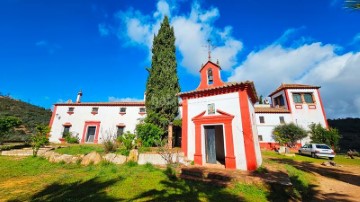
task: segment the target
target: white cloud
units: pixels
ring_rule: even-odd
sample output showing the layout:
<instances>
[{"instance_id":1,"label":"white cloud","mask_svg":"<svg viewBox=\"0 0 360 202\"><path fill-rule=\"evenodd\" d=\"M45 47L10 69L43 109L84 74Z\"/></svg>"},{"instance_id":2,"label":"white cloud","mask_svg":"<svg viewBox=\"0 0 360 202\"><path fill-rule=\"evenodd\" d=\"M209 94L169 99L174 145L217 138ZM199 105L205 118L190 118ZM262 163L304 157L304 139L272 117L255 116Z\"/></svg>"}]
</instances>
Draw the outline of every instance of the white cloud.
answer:
<instances>
[{"instance_id":1,"label":"white cloud","mask_svg":"<svg viewBox=\"0 0 360 202\"><path fill-rule=\"evenodd\" d=\"M323 86L320 90L328 117L332 118L339 117L348 117L346 116L358 117L360 113L360 92L357 88L358 84L358 78L360 78L360 53L353 53L337 54L338 46L329 44L322 44L318 42L307 44L303 44L297 47L285 47L280 44L274 43L256 52L254 51L249 54L244 62L235 69L228 81L234 81L253 80L259 95L267 96L282 83L299 83Z\"/></svg>"},{"instance_id":2,"label":"white cloud","mask_svg":"<svg viewBox=\"0 0 360 202\"><path fill-rule=\"evenodd\" d=\"M109 28L105 25L107 24L98 24L98 29L101 36L108 36L110 32Z\"/></svg>"},{"instance_id":3,"label":"white cloud","mask_svg":"<svg viewBox=\"0 0 360 202\"><path fill-rule=\"evenodd\" d=\"M143 99L133 98L128 97L124 98L119 98L111 96L108 98L109 102L137 102L144 101Z\"/></svg>"},{"instance_id":4,"label":"white cloud","mask_svg":"<svg viewBox=\"0 0 360 202\"><path fill-rule=\"evenodd\" d=\"M165 15L169 17L171 16L170 8L169 4L165 1L164 0L160 0L159 2L158 0L157 6L157 10L154 14L153 16L156 18L161 17L159 18L163 18Z\"/></svg>"},{"instance_id":5,"label":"white cloud","mask_svg":"<svg viewBox=\"0 0 360 202\"><path fill-rule=\"evenodd\" d=\"M35 44L35 45L40 47L43 46L47 46L48 44L46 40L39 40L41 41L37 41Z\"/></svg>"},{"instance_id":6,"label":"white cloud","mask_svg":"<svg viewBox=\"0 0 360 202\"><path fill-rule=\"evenodd\" d=\"M40 40L36 42L35 45L36 46L40 48L44 48L43 49L47 50L48 53L51 54L55 53L57 50L61 49L61 46L57 44L48 42L49 41L44 40Z\"/></svg>"},{"instance_id":7,"label":"white cloud","mask_svg":"<svg viewBox=\"0 0 360 202\"><path fill-rule=\"evenodd\" d=\"M213 61L219 60L221 65L224 70L230 70L237 62L236 56L243 47L242 42L234 38L231 32L232 29L229 25L224 28L219 28L214 25L214 21L221 16L217 8L212 8L208 10L201 8L200 4L196 3L192 5L190 13L182 15L175 15L172 13L176 8L163 0L157 2L157 10L153 12L153 15L143 15L140 11L136 11L132 9L118 12L117 18L123 26L119 28L118 36L122 40L127 42L128 44L137 45L148 48L150 56L153 37L159 29L164 15L172 16L170 24L174 27L176 40L176 47L182 57L180 61L181 66L185 67L190 72L196 74L200 68L201 64L207 61L208 55L206 46L208 39L212 39L216 44L212 51L212 55Z\"/></svg>"}]
</instances>

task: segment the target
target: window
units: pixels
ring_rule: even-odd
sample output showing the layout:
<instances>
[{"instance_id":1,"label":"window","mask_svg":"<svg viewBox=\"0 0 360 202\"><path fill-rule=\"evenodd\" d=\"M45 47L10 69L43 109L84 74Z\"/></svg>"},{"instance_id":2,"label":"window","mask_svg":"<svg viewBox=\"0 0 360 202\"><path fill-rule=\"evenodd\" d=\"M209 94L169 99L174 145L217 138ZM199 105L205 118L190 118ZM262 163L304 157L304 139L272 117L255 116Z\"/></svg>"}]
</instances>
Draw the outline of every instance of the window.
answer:
<instances>
[{"instance_id":1,"label":"window","mask_svg":"<svg viewBox=\"0 0 360 202\"><path fill-rule=\"evenodd\" d=\"M68 112L74 112L74 107L69 107L68 110Z\"/></svg>"},{"instance_id":2,"label":"window","mask_svg":"<svg viewBox=\"0 0 360 202\"><path fill-rule=\"evenodd\" d=\"M98 112L98 107L93 107L92 109L92 113L95 114L99 113Z\"/></svg>"},{"instance_id":3,"label":"window","mask_svg":"<svg viewBox=\"0 0 360 202\"><path fill-rule=\"evenodd\" d=\"M301 94L299 93L293 93L293 98L295 103L302 103Z\"/></svg>"},{"instance_id":4,"label":"window","mask_svg":"<svg viewBox=\"0 0 360 202\"><path fill-rule=\"evenodd\" d=\"M263 136L262 135L258 135L258 139L259 141L263 141Z\"/></svg>"},{"instance_id":5,"label":"window","mask_svg":"<svg viewBox=\"0 0 360 202\"><path fill-rule=\"evenodd\" d=\"M283 124L285 123L284 116L280 116L279 119L280 119L280 123Z\"/></svg>"},{"instance_id":6,"label":"window","mask_svg":"<svg viewBox=\"0 0 360 202\"><path fill-rule=\"evenodd\" d=\"M264 116L261 116L259 117L260 123L265 123L265 121Z\"/></svg>"},{"instance_id":7,"label":"window","mask_svg":"<svg viewBox=\"0 0 360 202\"><path fill-rule=\"evenodd\" d=\"M120 109L120 113L126 113L126 108L125 107L121 107Z\"/></svg>"},{"instance_id":8,"label":"window","mask_svg":"<svg viewBox=\"0 0 360 202\"><path fill-rule=\"evenodd\" d=\"M146 113L146 109L143 107L142 106L139 110L139 113Z\"/></svg>"},{"instance_id":9,"label":"window","mask_svg":"<svg viewBox=\"0 0 360 202\"><path fill-rule=\"evenodd\" d=\"M209 69L208 72L208 84L213 84L213 74L212 69Z\"/></svg>"},{"instance_id":10,"label":"window","mask_svg":"<svg viewBox=\"0 0 360 202\"><path fill-rule=\"evenodd\" d=\"M62 133L62 138L66 138L64 137L67 136L70 132L70 127L72 126L64 126L63 135Z\"/></svg>"},{"instance_id":11,"label":"window","mask_svg":"<svg viewBox=\"0 0 360 202\"><path fill-rule=\"evenodd\" d=\"M284 100L284 99L283 95L281 95L279 96L274 99L275 105L282 106L284 106L285 105Z\"/></svg>"},{"instance_id":12,"label":"window","mask_svg":"<svg viewBox=\"0 0 360 202\"><path fill-rule=\"evenodd\" d=\"M117 137L123 136L122 135L124 131L124 126L118 126L117 129Z\"/></svg>"},{"instance_id":13,"label":"window","mask_svg":"<svg viewBox=\"0 0 360 202\"><path fill-rule=\"evenodd\" d=\"M308 103L314 103L314 102L313 98L312 93L305 93L303 94L305 102Z\"/></svg>"}]
</instances>

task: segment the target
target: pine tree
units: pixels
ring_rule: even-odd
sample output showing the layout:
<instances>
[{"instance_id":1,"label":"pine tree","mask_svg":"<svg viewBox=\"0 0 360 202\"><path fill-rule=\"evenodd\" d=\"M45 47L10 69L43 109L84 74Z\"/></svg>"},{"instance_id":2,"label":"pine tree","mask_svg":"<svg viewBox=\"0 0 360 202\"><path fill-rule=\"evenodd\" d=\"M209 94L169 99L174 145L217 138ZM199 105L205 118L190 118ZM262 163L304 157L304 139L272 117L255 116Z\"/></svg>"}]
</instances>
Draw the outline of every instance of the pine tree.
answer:
<instances>
[{"instance_id":1,"label":"pine tree","mask_svg":"<svg viewBox=\"0 0 360 202\"><path fill-rule=\"evenodd\" d=\"M176 94L180 92L179 80L177 74L177 68L175 44L175 39L173 27L171 27L167 16L165 16L160 28L158 34L154 36L152 51L152 61L151 68L147 69L149 73L147 81L146 92L146 98L145 102L147 111L147 115L145 122L154 124L160 127L166 131L167 127L174 119L178 113L178 99Z\"/></svg>"}]
</instances>

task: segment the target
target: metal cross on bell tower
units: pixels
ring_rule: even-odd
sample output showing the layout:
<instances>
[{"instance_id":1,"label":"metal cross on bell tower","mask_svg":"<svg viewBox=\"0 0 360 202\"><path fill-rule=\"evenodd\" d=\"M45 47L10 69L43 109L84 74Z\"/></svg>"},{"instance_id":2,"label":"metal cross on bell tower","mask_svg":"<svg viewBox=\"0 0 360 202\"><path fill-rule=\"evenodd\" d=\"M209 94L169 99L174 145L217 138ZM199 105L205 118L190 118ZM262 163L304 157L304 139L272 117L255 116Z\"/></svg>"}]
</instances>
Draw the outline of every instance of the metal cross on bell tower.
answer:
<instances>
[{"instance_id":1,"label":"metal cross on bell tower","mask_svg":"<svg viewBox=\"0 0 360 202\"><path fill-rule=\"evenodd\" d=\"M207 40L208 44L208 61L211 61L211 52L212 48L214 48L211 43L211 40L209 39Z\"/></svg>"}]
</instances>

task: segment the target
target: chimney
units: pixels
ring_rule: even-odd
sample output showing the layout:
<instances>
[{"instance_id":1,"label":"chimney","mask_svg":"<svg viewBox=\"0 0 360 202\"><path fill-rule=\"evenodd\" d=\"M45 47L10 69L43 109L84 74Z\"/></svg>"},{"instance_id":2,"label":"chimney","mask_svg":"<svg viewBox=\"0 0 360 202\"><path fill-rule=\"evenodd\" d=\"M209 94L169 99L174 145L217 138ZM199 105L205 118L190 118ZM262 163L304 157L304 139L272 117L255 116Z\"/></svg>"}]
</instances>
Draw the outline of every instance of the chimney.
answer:
<instances>
[{"instance_id":1,"label":"chimney","mask_svg":"<svg viewBox=\"0 0 360 202\"><path fill-rule=\"evenodd\" d=\"M77 95L76 103L80 103L81 102L82 92L81 90L80 90Z\"/></svg>"}]
</instances>

